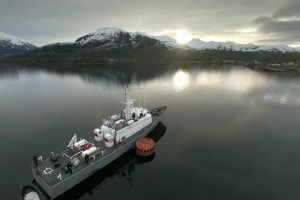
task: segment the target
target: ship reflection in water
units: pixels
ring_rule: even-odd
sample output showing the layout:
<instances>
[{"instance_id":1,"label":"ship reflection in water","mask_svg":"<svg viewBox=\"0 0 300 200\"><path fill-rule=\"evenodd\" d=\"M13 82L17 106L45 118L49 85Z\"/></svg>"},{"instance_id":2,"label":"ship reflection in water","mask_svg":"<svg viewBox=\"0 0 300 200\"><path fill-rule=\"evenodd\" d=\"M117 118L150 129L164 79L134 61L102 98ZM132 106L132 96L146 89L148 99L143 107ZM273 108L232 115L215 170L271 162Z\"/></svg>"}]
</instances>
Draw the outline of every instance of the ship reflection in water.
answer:
<instances>
[{"instance_id":1,"label":"ship reflection in water","mask_svg":"<svg viewBox=\"0 0 300 200\"><path fill-rule=\"evenodd\" d=\"M146 157L141 157L137 156L134 149L132 149L113 162L97 172L87 179L77 185L68 191L55 199L58 200L66 200L79 199L83 196L88 194L89 196L93 196L101 193L101 189L104 185L108 184L110 180L116 177L120 177L126 180L130 188L134 188L134 181L132 176L136 169L141 165L146 164L152 161L155 157L155 153L150 156ZM152 138L156 143L163 137L166 132L167 128L162 122L159 122L155 129L146 137Z\"/></svg>"}]
</instances>

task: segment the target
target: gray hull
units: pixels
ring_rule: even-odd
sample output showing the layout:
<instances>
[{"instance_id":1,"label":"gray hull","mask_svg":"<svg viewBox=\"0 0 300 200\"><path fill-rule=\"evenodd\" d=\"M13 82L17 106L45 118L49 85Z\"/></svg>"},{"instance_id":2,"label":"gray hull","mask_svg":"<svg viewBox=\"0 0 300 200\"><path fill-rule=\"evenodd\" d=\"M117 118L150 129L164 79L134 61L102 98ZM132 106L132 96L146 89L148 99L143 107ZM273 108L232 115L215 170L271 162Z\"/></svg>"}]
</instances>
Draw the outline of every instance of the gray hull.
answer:
<instances>
[{"instance_id":1,"label":"gray hull","mask_svg":"<svg viewBox=\"0 0 300 200\"><path fill-rule=\"evenodd\" d=\"M119 157L132 148L134 148L135 141L139 138L144 137L150 133L156 126L159 122L162 115L165 111L167 107L163 106L152 110L153 114L152 123L144 128L140 131L123 142L117 146L115 150L99 159L93 162L92 161L84 168L61 181L53 185L48 184L41 176L41 175L36 173L36 171L33 167L32 170L35 179L38 184L47 194L51 199L55 198L68 190L87 178L113 161Z\"/></svg>"}]
</instances>

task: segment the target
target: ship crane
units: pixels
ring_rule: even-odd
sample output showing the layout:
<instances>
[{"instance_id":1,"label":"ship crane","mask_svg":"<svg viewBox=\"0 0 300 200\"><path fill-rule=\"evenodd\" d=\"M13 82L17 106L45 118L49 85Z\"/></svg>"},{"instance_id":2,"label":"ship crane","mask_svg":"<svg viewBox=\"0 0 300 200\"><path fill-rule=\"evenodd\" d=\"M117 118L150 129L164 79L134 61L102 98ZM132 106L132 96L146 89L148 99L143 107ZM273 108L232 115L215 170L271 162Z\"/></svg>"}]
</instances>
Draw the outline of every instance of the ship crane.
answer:
<instances>
[{"instance_id":1,"label":"ship crane","mask_svg":"<svg viewBox=\"0 0 300 200\"><path fill-rule=\"evenodd\" d=\"M74 135L67 146L69 148L73 147L74 145L77 141L77 134L74 134Z\"/></svg>"}]
</instances>

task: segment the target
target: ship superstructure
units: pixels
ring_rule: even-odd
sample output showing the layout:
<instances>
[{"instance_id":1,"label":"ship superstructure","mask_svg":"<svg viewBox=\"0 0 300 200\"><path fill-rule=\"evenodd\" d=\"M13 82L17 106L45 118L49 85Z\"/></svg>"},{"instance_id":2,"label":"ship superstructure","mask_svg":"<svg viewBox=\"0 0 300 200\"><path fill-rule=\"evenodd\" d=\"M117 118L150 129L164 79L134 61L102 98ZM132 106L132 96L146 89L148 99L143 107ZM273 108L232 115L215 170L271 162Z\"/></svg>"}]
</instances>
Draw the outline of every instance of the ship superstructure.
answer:
<instances>
[{"instance_id":1,"label":"ship superstructure","mask_svg":"<svg viewBox=\"0 0 300 200\"><path fill-rule=\"evenodd\" d=\"M74 135L68 145L48 154L39 156L34 156L33 160L32 171L36 181L41 188L45 191L50 198L55 198L78 183L94 173L117 158L128 150L134 147L134 143L138 138L146 136L158 123L162 114L166 111L167 106L162 106L154 109L148 110L142 107L134 107L134 99L126 98L124 103L125 107L120 113L113 115L107 119L104 119L100 127L96 128L91 136L87 138L78 138L77 134Z\"/></svg>"}]
</instances>

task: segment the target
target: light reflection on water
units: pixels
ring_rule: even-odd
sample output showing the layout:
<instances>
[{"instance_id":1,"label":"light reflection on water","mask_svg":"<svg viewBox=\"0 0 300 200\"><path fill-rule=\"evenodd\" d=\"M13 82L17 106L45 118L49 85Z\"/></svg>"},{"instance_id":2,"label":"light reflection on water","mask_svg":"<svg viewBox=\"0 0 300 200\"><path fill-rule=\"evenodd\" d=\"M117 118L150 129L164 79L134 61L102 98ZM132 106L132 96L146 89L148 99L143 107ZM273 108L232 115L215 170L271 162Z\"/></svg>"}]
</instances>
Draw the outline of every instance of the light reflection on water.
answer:
<instances>
[{"instance_id":1,"label":"light reflection on water","mask_svg":"<svg viewBox=\"0 0 300 200\"><path fill-rule=\"evenodd\" d=\"M9 199L14 199L18 186L32 178L29 167L32 155L50 151L51 149L66 143L75 132L81 135L91 133L104 117L120 111L124 95L124 87L128 83L131 95L138 99L138 103L149 108L159 105L168 105L168 109L163 118L161 128L165 134L157 144L155 158L150 162L138 166L133 155L108 167L107 175L99 173L95 178L78 188L78 192L65 195L70 199L102 199L107 198L138 199L142 196L146 199L174 199L187 198L186 194L204 199L298 199L300 195L298 188L300 181L299 171L300 165L300 124L298 123L300 115L300 76L293 74L272 74L256 72L242 67L183 66L176 68L172 64L164 66L153 64L145 65L142 71L139 66L125 66L80 67L73 66L41 67L26 67L4 66L0 68L0 128L2 143L0 147L0 156L8 160L1 165L0 175L2 188L1 193ZM130 173L123 176L119 169Z\"/></svg>"},{"instance_id":2,"label":"light reflection on water","mask_svg":"<svg viewBox=\"0 0 300 200\"><path fill-rule=\"evenodd\" d=\"M233 70L225 74L219 71L217 72L207 72L205 71L201 73L201 71L197 76L196 81L196 85L201 86L206 86L221 87L227 90L232 90L239 93L244 93L249 91L252 89L256 89L260 87L262 87L266 84L267 84L268 79L267 81L264 76L254 72L250 71L249 70L246 74L245 71L246 70L238 69L237 70Z\"/></svg>"},{"instance_id":3,"label":"light reflection on water","mask_svg":"<svg viewBox=\"0 0 300 200\"><path fill-rule=\"evenodd\" d=\"M173 82L175 90L182 90L189 86L190 82L190 77L189 73L182 70L177 70L173 76Z\"/></svg>"},{"instance_id":4,"label":"light reflection on water","mask_svg":"<svg viewBox=\"0 0 300 200\"><path fill-rule=\"evenodd\" d=\"M163 77L162 79L157 79L153 80L150 84L154 84L161 85L169 90L175 91L179 91L184 90L190 87L199 87L208 88L210 87L221 88L225 90L230 90L240 94L249 92L253 89L263 88L265 86L271 84L273 80L269 80L262 74L250 71L245 72L245 69L239 69L232 70L226 73L222 71L215 71L199 70L195 71L195 70L190 71L179 69L173 73L172 77L172 81Z\"/></svg>"}]
</instances>

